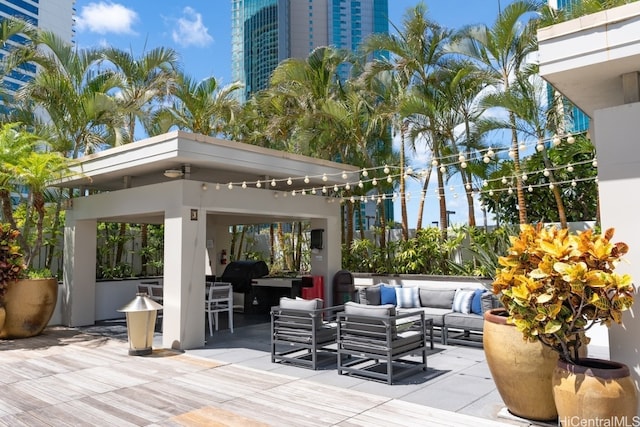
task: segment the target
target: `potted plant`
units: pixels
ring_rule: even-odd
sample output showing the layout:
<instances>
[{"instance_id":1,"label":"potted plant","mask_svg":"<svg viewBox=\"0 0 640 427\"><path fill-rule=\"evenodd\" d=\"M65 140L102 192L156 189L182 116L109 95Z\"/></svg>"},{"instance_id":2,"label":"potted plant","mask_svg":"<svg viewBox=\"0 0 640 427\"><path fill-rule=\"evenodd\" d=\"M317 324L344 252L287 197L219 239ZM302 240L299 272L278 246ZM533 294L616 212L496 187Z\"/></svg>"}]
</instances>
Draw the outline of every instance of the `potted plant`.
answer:
<instances>
[{"instance_id":1,"label":"potted plant","mask_svg":"<svg viewBox=\"0 0 640 427\"><path fill-rule=\"evenodd\" d=\"M23 253L18 243L20 232L5 224L0 224L0 338L21 338L39 335L48 323L53 313L57 299L58 284L56 279L51 277L51 272L35 271L31 274L26 271L24 262Z\"/></svg>"},{"instance_id":2,"label":"potted plant","mask_svg":"<svg viewBox=\"0 0 640 427\"><path fill-rule=\"evenodd\" d=\"M509 315L506 322L513 323L526 341L539 342L559 354L558 363L553 373L553 395L561 423L573 419L594 419L618 422L626 415L631 419L636 414L636 392L627 367L619 363L583 357L588 340L585 332L596 324L622 323L622 313L633 305L634 288L629 275L621 275L614 272L617 265L629 249L623 242L612 243L613 228L600 235L591 230L574 233L553 227L522 225L519 236L511 238L511 246L507 255L499 259L500 268L493 284L493 292L498 294Z\"/></svg>"}]
</instances>

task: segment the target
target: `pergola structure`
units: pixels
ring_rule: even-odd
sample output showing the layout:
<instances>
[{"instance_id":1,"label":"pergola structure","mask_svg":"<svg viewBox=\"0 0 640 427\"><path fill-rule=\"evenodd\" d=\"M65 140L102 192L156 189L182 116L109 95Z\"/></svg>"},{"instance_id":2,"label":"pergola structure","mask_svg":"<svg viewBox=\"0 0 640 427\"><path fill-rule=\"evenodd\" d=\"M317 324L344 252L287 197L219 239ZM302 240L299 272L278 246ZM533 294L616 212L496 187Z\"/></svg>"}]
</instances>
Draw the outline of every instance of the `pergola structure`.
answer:
<instances>
[{"instance_id":1,"label":"pergola structure","mask_svg":"<svg viewBox=\"0 0 640 427\"><path fill-rule=\"evenodd\" d=\"M259 224L288 221L309 220L313 229L323 229L323 249L314 250L311 259L312 274L324 276L325 298L332 301L331 279L341 266L341 203L321 190L359 181L359 169L352 166L205 136L176 131L104 151L82 158L72 176L57 185L64 187L82 189L82 197L74 198L66 213L64 240L63 294L61 311L63 324L70 326L94 325L96 306L96 269L97 223L104 221L135 223L164 224L164 308L163 347L178 349L198 348L204 345L205 331L204 312L205 274L221 274L224 266L218 265L220 251L230 248L230 226L238 224Z\"/></svg>"}]
</instances>

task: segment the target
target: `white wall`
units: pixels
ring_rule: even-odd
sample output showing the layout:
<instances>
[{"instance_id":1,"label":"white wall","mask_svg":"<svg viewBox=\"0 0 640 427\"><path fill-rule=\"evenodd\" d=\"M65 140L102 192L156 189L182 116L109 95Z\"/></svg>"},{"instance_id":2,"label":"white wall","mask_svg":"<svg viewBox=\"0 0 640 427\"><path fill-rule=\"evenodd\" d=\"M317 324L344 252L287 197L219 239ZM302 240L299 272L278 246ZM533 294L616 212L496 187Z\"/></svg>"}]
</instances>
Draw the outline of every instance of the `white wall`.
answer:
<instances>
[{"instance_id":1,"label":"white wall","mask_svg":"<svg viewBox=\"0 0 640 427\"><path fill-rule=\"evenodd\" d=\"M636 195L640 187L640 147L637 142L640 131L640 102L595 111L594 119L595 138L598 160L598 172L602 226L603 230L615 227L614 242L622 241L628 244L631 249L625 258L627 262L620 264L617 270L621 273L629 273L636 281L640 280L640 233L638 233L638 214L640 210L640 198ZM638 388L640 377L640 311L640 298L637 294L633 309L623 315L624 327L613 325L610 330L610 353L611 359L627 364L632 372Z\"/></svg>"}]
</instances>

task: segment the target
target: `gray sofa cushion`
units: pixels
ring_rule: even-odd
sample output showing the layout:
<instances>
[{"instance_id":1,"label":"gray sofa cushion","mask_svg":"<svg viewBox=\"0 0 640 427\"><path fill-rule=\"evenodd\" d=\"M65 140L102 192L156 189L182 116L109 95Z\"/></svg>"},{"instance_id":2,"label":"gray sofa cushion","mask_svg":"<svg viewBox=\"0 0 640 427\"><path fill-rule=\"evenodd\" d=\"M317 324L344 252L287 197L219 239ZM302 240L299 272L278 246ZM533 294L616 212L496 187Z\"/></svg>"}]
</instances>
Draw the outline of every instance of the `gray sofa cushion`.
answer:
<instances>
[{"instance_id":1,"label":"gray sofa cushion","mask_svg":"<svg viewBox=\"0 0 640 427\"><path fill-rule=\"evenodd\" d=\"M446 309L450 309L448 310L451 311L456 290L455 289L445 290L440 289L436 290L420 288L419 293L420 298L420 302L423 307Z\"/></svg>"},{"instance_id":2,"label":"gray sofa cushion","mask_svg":"<svg viewBox=\"0 0 640 427\"><path fill-rule=\"evenodd\" d=\"M310 300L300 299L294 299L286 297L281 297L279 304L279 324L288 326L290 328L295 328L310 329L310 327L313 323L312 312L323 308L323 300L318 298ZM322 327L323 323L321 318L317 318L315 324L317 329ZM300 312L309 312L308 314Z\"/></svg>"},{"instance_id":3,"label":"gray sofa cushion","mask_svg":"<svg viewBox=\"0 0 640 427\"><path fill-rule=\"evenodd\" d=\"M425 315L425 319L432 319L433 323L433 326L442 327L444 324L444 317L445 315L453 312L450 306L448 309L439 308L423 307L421 309L417 309L423 311ZM398 312L400 314L404 314L408 312L416 311L416 309L399 309ZM419 320L419 317L414 318L410 317L409 320Z\"/></svg>"},{"instance_id":4,"label":"gray sofa cushion","mask_svg":"<svg viewBox=\"0 0 640 427\"><path fill-rule=\"evenodd\" d=\"M466 314L456 312L452 313L444 315L444 321L447 327L452 328L470 330L482 330L484 322L483 316L475 314Z\"/></svg>"}]
</instances>

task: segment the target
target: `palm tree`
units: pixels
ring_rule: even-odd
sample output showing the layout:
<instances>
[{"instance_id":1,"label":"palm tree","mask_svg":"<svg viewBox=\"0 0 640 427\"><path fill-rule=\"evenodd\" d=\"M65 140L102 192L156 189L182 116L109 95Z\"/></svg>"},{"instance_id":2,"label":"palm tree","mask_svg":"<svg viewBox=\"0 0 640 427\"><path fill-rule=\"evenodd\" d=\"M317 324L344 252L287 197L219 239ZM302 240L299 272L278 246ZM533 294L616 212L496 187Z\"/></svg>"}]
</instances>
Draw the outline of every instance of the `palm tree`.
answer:
<instances>
[{"instance_id":1,"label":"palm tree","mask_svg":"<svg viewBox=\"0 0 640 427\"><path fill-rule=\"evenodd\" d=\"M200 81L195 80L186 74L178 72L174 93L176 100L172 106L167 109L174 125L181 129L205 135L214 136L221 134L227 134L231 132L231 125L235 120L240 108L239 103L233 93L241 88L240 83L233 83L220 88L219 83L213 76Z\"/></svg>"},{"instance_id":2,"label":"palm tree","mask_svg":"<svg viewBox=\"0 0 640 427\"><path fill-rule=\"evenodd\" d=\"M489 95L482 102L488 107L502 107L508 110L515 119L516 127L519 133L531 136L537 140L536 149L541 154L556 205L560 222L562 228L567 228L567 218L560 188L554 175L554 166L549 157L545 141L551 126L556 121L551 118L557 111L553 103L548 108L543 108L541 98L547 94L545 88L540 80L532 82L529 78L534 78L538 67L531 67L530 71L521 74L516 81L512 84L507 92ZM482 126L490 128L511 128L513 123L496 120L489 120Z\"/></svg>"},{"instance_id":3,"label":"palm tree","mask_svg":"<svg viewBox=\"0 0 640 427\"><path fill-rule=\"evenodd\" d=\"M58 153L42 151L46 143L33 134L17 129L18 124L8 124L0 127L0 195L4 220L8 222L13 229L18 229L22 232L18 238L24 257L25 264L29 266L35 255L39 253L43 240L43 227L45 215L45 192L50 182L63 176L68 170L70 164L69 160ZM19 197L19 204L24 204L25 208L24 217L19 224L14 215L12 197ZM35 227L35 236L33 236L33 227Z\"/></svg>"},{"instance_id":4,"label":"palm tree","mask_svg":"<svg viewBox=\"0 0 640 427\"><path fill-rule=\"evenodd\" d=\"M403 240L408 240L408 227L404 172L405 162L405 139L407 128L406 116L397 113L405 95L410 87L414 85L429 86L433 81L433 71L437 69L446 54L444 47L452 32L445 29L427 18L427 7L421 2L413 8L407 11L404 18L402 31L396 28L398 35L382 34L374 34L363 43L364 52L386 51L390 53L390 60L375 60L368 72L371 76L383 71L394 71L396 77L395 81L397 85L395 103L389 107L394 112L393 128L400 133L400 165L402 169L400 173L400 184L402 227Z\"/></svg>"},{"instance_id":5,"label":"palm tree","mask_svg":"<svg viewBox=\"0 0 640 427\"><path fill-rule=\"evenodd\" d=\"M28 111L34 111L36 106L43 109L47 117L46 122L34 117L35 124L47 126L55 136L56 145L52 148L72 158L95 152L105 147L119 145L122 141L122 117L119 113L118 103L110 93L119 82L117 75L108 70L96 72L97 63L102 59L102 51L93 49L78 49L66 43L52 32L41 31L33 42L38 46L37 53L30 59L43 68L35 78L20 89L16 95L16 99L23 104Z\"/></svg>"},{"instance_id":6,"label":"palm tree","mask_svg":"<svg viewBox=\"0 0 640 427\"><path fill-rule=\"evenodd\" d=\"M145 53L138 59L128 52L115 48L108 48L102 52L103 59L114 65L119 78L116 87L119 91L116 97L125 117L125 126L128 136L127 140L132 143L135 139L135 130L136 120L143 122L150 118L150 110L156 101L160 101L170 93L170 89L178 64L178 55L174 50L160 47Z\"/></svg>"},{"instance_id":7,"label":"palm tree","mask_svg":"<svg viewBox=\"0 0 640 427\"><path fill-rule=\"evenodd\" d=\"M521 22L528 16L540 10L540 2L533 0L516 0L502 10L491 28L485 25L469 27L463 30L453 47L456 52L466 55L482 64L491 75L494 84L499 91L505 92L509 90L510 83L520 72L529 54L537 50L536 23L534 19L530 19L526 23ZM527 209L524 196L519 152L518 137L514 115L509 113L512 133L511 144L511 156L513 160L520 223L527 223Z\"/></svg>"}]
</instances>

